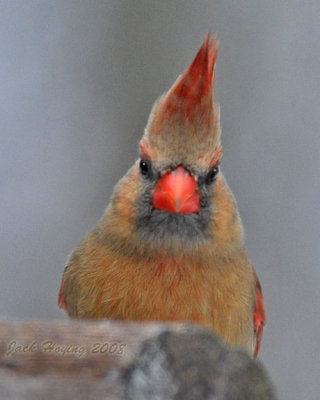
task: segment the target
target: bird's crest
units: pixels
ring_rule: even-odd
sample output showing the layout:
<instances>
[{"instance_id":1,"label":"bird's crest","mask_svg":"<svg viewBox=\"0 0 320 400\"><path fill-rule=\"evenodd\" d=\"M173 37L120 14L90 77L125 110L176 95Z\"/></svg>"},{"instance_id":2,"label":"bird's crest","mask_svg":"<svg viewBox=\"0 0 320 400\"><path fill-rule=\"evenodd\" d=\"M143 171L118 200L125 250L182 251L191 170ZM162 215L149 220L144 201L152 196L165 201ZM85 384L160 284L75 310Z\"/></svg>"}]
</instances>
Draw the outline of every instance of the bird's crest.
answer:
<instances>
[{"instance_id":1,"label":"bird's crest","mask_svg":"<svg viewBox=\"0 0 320 400\"><path fill-rule=\"evenodd\" d=\"M218 48L216 38L211 39L209 34L207 34L205 39L192 63L183 75L181 75L169 91L163 103L162 107L166 107L172 112L180 112L184 118L192 121L194 120L196 111L212 113L213 109L212 100L213 102L213 91L214 69L218 52ZM202 105L200 111L198 108Z\"/></svg>"},{"instance_id":2,"label":"bird's crest","mask_svg":"<svg viewBox=\"0 0 320 400\"><path fill-rule=\"evenodd\" d=\"M189 144L193 151L189 156L197 159L204 158L208 161L208 157L212 157L212 151L220 145L219 107L215 107L213 86L214 78L214 72L218 51L218 46L216 38L212 38L207 34L203 43L190 66L176 81L169 90L155 103L146 128L140 147L147 151L147 147L151 151L156 148L162 153L165 148L177 154L183 145ZM184 147L184 153L189 150ZM154 153L152 158L158 158Z\"/></svg>"}]
</instances>

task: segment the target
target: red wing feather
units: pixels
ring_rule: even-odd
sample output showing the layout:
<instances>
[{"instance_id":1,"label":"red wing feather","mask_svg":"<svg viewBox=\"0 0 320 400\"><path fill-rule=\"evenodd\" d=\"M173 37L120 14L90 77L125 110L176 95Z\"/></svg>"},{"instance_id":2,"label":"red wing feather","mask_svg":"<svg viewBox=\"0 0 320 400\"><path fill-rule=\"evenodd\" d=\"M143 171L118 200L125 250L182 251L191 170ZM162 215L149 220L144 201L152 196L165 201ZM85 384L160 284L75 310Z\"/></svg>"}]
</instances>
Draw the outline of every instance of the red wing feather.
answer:
<instances>
[{"instance_id":1,"label":"red wing feather","mask_svg":"<svg viewBox=\"0 0 320 400\"><path fill-rule=\"evenodd\" d=\"M67 303L64 297L63 292L64 283L65 281L65 277L63 276L59 292L58 299L58 306L63 309L67 311L68 311Z\"/></svg>"},{"instance_id":2,"label":"red wing feather","mask_svg":"<svg viewBox=\"0 0 320 400\"><path fill-rule=\"evenodd\" d=\"M254 330L256 341L254 353L255 358L257 356L260 348L260 344L263 336L263 329L266 323L266 315L264 305L264 301L261 286L255 270L253 269L254 276L255 282L255 289L256 295L255 306L253 316Z\"/></svg>"}]
</instances>

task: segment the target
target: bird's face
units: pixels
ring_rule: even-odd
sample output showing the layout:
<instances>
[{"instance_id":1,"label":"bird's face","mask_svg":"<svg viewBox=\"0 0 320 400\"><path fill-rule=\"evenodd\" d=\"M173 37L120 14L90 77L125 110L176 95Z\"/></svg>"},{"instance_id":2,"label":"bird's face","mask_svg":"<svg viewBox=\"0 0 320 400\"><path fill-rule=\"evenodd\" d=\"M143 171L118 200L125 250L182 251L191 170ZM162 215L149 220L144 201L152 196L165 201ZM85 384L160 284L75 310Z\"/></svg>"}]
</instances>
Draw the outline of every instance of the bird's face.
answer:
<instances>
[{"instance_id":1,"label":"bird's face","mask_svg":"<svg viewBox=\"0 0 320 400\"><path fill-rule=\"evenodd\" d=\"M197 168L193 165L189 166L182 162L171 163L154 163L149 159L142 157L139 162L139 171L142 190L138 202L137 226L140 233L147 237L159 240L170 237L174 237L187 241L201 241L208 239L211 215L214 209L212 195L215 183L219 176L219 167L218 162L208 168Z\"/></svg>"}]
</instances>

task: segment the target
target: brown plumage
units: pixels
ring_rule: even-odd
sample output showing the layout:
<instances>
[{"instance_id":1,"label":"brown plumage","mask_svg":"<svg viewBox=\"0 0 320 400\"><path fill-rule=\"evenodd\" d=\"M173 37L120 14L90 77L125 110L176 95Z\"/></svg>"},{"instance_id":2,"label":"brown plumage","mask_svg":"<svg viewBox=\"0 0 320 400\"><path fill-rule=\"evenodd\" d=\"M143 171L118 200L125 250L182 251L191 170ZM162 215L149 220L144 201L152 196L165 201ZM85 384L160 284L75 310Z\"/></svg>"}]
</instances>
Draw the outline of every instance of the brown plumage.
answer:
<instances>
[{"instance_id":1,"label":"brown plumage","mask_svg":"<svg viewBox=\"0 0 320 400\"><path fill-rule=\"evenodd\" d=\"M213 90L214 68L218 51L216 40L207 36L193 62L184 74L178 78L170 90L155 103L140 145L140 158L115 187L112 199L102 218L86 239L79 244L69 259L64 274L59 294L59 305L66 310L71 317L86 318L106 318L128 320L188 321L198 323L217 332L228 344L243 346L252 354L257 354L262 336L265 315L260 284L245 250L242 225L234 198L218 166L222 153L220 138L219 108L214 102Z\"/></svg>"}]
</instances>

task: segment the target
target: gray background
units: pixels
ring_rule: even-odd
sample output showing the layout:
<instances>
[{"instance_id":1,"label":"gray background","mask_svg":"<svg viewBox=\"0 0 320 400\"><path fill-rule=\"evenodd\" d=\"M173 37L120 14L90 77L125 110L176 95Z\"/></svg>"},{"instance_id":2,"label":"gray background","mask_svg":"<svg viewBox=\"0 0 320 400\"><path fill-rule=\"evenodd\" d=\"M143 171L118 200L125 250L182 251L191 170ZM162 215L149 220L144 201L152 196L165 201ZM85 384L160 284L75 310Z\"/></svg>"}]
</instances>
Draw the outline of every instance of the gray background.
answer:
<instances>
[{"instance_id":1,"label":"gray background","mask_svg":"<svg viewBox=\"0 0 320 400\"><path fill-rule=\"evenodd\" d=\"M56 307L57 294L66 256L102 214L115 184L137 157L137 145L153 102L190 63L208 30L219 35L221 46L216 73L216 98L221 105L224 150L223 170L238 201L246 232L248 249L263 286L268 316L261 356L274 380L282 399L315 399L319 397L319 324L320 284L319 254L320 146L319 80L320 54L319 1L170 1L130 0L50 1L0 1L0 119L1 123L0 192L1 251L0 316L43 318L52 317L66 318Z\"/></svg>"}]
</instances>

